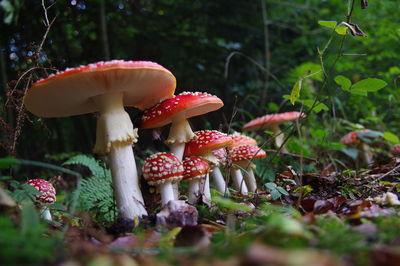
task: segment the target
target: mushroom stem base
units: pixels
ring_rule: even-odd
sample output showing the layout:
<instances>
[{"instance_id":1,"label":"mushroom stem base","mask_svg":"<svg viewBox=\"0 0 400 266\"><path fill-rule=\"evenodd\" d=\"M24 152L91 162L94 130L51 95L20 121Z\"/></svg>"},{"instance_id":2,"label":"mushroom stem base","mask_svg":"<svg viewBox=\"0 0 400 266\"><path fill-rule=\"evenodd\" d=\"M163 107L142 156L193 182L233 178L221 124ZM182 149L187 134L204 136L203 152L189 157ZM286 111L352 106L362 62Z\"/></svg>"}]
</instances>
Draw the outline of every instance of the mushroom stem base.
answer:
<instances>
[{"instance_id":1,"label":"mushroom stem base","mask_svg":"<svg viewBox=\"0 0 400 266\"><path fill-rule=\"evenodd\" d=\"M199 179L189 180L188 195L188 202L191 204L196 204L201 194L200 191L200 181Z\"/></svg>"},{"instance_id":2,"label":"mushroom stem base","mask_svg":"<svg viewBox=\"0 0 400 266\"><path fill-rule=\"evenodd\" d=\"M217 190L224 195L228 196L229 194L229 192L227 188L226 183L220 169L218 167L214 167L212 170L212 172L213 180Z\"/></svg>"},{"instance_id":3,"label":"mushroom stem base","mask_svg":"<svg viewBox=\"0 0 400 266\"><path fill-rule=\"evenodd\" d=\"M251 168L247 168L249 169L246 169L245 176L244 174L245 178L246 184L248 188L249 192L256 193L257 189L256 179L253 170Z\"/></svg>"},{"instance_id":4,"label":"mushroom stem base","mask_svg":"<svg viewBox=\"0 0 400 266\"><path fill-rule=\"evenodd\" d=\"M137 172L136 165L131 145L114 145L111 149L109 156L110 162L110 167L112 174L117 206L120 217L133 219L135 217L140 217L147 214L147 211L145 210L143 198L140 190Z\"/></svg>"},{"instance_id":5,"label":"mushroom stem base","mask_svg":"<svg viewBox=\"0 0 400 266\"><path fill-rule=\"evenodd\" d=\"M168 202L172 200L173 201L175 200L173 188L172 184L169 182L165 182L159 185L159 189L161 194L162 206L166 205Z\"/></svg>"},{"instance_id":6,"label":"mushroom stem base","mask_svg":"<svg viewBox=\"0 0 400 266\"><path fill-rule=\"evenodd\" d=\"M237 189L241 194L245 195L248 194L248 189L245 182L242 174L240 170L241 169L232 169L232 172L233 184L236 190Z\"/></svg>"}]
</instances>

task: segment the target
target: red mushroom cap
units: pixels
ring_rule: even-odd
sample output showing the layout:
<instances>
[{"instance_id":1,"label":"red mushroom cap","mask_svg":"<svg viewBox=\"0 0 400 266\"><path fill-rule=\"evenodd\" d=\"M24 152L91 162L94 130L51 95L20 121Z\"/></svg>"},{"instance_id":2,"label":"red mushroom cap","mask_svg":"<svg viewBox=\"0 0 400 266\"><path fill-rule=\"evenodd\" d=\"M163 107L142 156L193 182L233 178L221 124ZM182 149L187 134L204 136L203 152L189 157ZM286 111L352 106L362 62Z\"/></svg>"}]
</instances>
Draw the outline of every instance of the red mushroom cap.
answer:
<instances>
[{"instance_id":1,"label":"red mushroom cap","mask_svg":"<svg viewBox=\"0 0 400 266\"><path fill-rule=\"evenodd\" d=\"M237 133L236 134L228 135L232 138L233 142L232 146L229 147L232 148L240 146L245 145L257 146L257 141L254 139L245 135L244 135Z\"/></svg>"},{"instance_id":2,"label":"red mushroom cap","mask_svg":"<svg viewBox=\"0 0 400 266\"><path fill-rule=\"evenodd\" d=\"M217 159L219 164L225 164L227 161L227 154L225 149L223 148L215 150L213 150L212 153Z\"/></svg>"},{"instance_id":3,"label":"red mushroom cap","mask_svg":"<svg viewBox=\"0 0 400 266\"><path fill-rule=\"evenodd\" d=\"M340 141L342 144L349 145L356 145L362 142L366 142L364 141L366 138L367 139L371 140L376 138L380 135L372 134L374 132L368 129L364 129L360 131L354 131L349 133L342 137ZM362 138L364 138L364 140L363 140Z\"/></svg>"},{"instance_id":4,"label":"red mushroom cap","mask_svg":"<svg viewBox=\"0 0 400 266\"><path fill-rule=\"evenodd\" d=\"M210 171L210 167L207 161L204 159L200 157L194 156L189 156L191 157L186 157L183 161L184 173L183 180L187 180L199 178L205 178L205 177Z\"/></svg>"},{"instance_id":5,"label":"red mushroom cap","mask_svg":"<svg viewBox=\"0 0 400 266\"><path fill-rule=\"evenodd\" d=\"M256 146L244 145L243 146L239 146L235 148L233 148L230 152L230 157L232 161L232 162L236 162L247 161L254 159L258 159L265 158L266 156L266 152L262 149Z\"/></svg>"},{"instance_id":6,"label":"red mushroom cap","mask_svg":"<svg viewBox=\"0 0 400 266\"><path fill-rule=\"evenodd\" d=\"M214 150L226 147L232 145L233 141L231 137L224 133L220 132L216 130L203 130L194 132L197 137L197 139L189 141L186 145L185 148L184 156L200 155L203 153Z\"/></svg>"},{"instance_id":7,"label":"red mushroom cap","mask_svg":"<svg viewBox=\"0 0 400 266\"><path fill-rule=\"evenodd\" d=\"M182 162L173 154L160 152L152 155L146 159L144 165L142 169L143 177L150 185L161 184L167 181L174 182L172 183L179 182L183 177L184 171Z\"/></svg>"},{"instance_id":8,"label":"red mushroom cap","mask_svg":"<svg viewBox=\"0 0 400 266\"><path fill-rule=\"evenodd\" d=\"M260 117L254 119L249 122L243 126L243 130L257 130L265 126L272 124L277 124L283 122L295 120L299 118L304 118L306 114L299 112L287 112L283 113L275 114L270 114Z\"/></svg>"},{"instance_id":9,"label":"red mushroom cap","mask_svg":"<svg viewBox=\"0 0 400 266\"><path fill-rule=\"evenodd\" d=\"M100 62L65 70L50 76L35 83L28 89L24 98L24 102L27 109L34 114L43 117L63 117L90 113L98 111L96 105L92 102L91 98L99 95L118 92L124 95L123 101L125 106L131 106L141 109L145 109L155 105L162 100L172 97L176 86L176 80L172 73L157 63L144 61L133 61L114 60L106 62Z\"/></svg>"},{"instance_id":10,"label":"red mushroom cap","mask_svg":"<svg viewBox=\"0 0 400 266\"><path fill-rule=\"evenodd\" d=\"M39 191L40 195L36 195L36 200L42 203L47 204L51 204L55 202L56 200L56 191L53 185L49 182L43 179L31 179L26 183L34 187Z\"/></svg>"},{"instance_id":11,"label":"red mushroom cap","mask_svg":"<svg viewBox=\"0 0 400 266\"><path fill-rule=\"evenodd\" d=\"M142 127L143 129L150 128L161 127L168 124L172 122L172 118L176 115L184 113L185 118L189 118L195 116L201 115L209 112L214 111L222 107L224 102L216 96L207 93L199 92L183 92L178 95L174 96L173 98L167 99L162 102L154 107L145 111L142 117L141 129Z\"/></svg>"},{"instance_id":12,"label":"red mushroom cap","mask_svg":"<svg viewBox=\"0 0 400 266\"><path fill-rule=\"evenodd\" d=\"M340 140L341 143L347 145L354 145L360 143L360 139L358 137L358 132L356 131L352 131L354 132L351 132L342 137Z\"/></svg>"},{"instance_id":13,"label":"red mushroom cap","mask_svg":"<svg viewBox=\"0 0 400 266\"><path fill-rule=\"evenodd\" d=\"M391 153L395 156L400 156L400 144L395 144L397 145L392 146L391 151Z\"/></svg>"}]
</instances>

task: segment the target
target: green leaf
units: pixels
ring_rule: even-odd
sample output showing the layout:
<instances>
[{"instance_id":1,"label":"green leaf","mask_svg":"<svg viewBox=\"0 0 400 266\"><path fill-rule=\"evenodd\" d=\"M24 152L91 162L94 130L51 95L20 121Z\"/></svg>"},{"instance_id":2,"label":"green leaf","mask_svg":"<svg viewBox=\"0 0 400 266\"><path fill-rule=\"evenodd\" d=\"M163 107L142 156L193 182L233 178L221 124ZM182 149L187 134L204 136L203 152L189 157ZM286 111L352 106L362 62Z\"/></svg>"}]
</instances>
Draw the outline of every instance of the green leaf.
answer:
<instances>
[{"instance_id":1,"label":"green leaf","mask_svg":"<svg viewBox=\"0 0 400 266\"><path fill-rule=\"evenodd\" d=\"M337 23L336 21L324 21L320 20L319 22L318 20L318 24L325 27L332 28L332 29L336 27Z\"/></svg>"},{"instance_id":2,"label":"green leaf","mask_svg":"<svg viewBox=\"0 0 400 266\"><path fill-rule=\"evenodd\" d=\"M350 92L351 94L356 95L364 96L368 96L368 92L362 89L351 89Z\"/></svg>"},{"instance_id":3,"label":"green leaf","mask_svg":"<svg viewBox=\"0 0 400 266\"><path fill-rule=\"evenodd\" d=\"M358 150L354 148L344 148L340 150L345 154L350 157L354 160L356 160L358 156Z\"/></svg>"},{"instance_id":4,"label":"green leaf","mask_svg":"<svg viewBox=\"0 0 400 266\"><path fill-rule=\"evenodd\" d=\"M350 87L351 87L352 83L349 79L342 75L339 75L335 77L334 80L339 86L341 86L342 89L346 91L349 91Z\"/></svg>"},{"instance_id":5,"label":"green leaf","mask_svg":"<svg viewBox=\"0 0 400 266\"><path fill-rule=\"evenodd\" d=\"M375 78L367 78L356 83L352 85L352 90L363 90L369 92L374 92L379 90L385 87L388 84L383 80Z\"/></svg>"},{"instance_id":6,"label":"green leaf","mask_svg":"<svg viewBox=\"0 0 400 266\"><path fill-rule=\"evenodd\" d=\"M4 158L0 158L0 169L3 168L8 168L14 164L18 162L17 161L15 158L11 157L8 157Z\"/></svg>"},{"instance_id":7,"label":"green leaf","mask_svg":"<svg viewBox=\"0 0 400 266\"><path fill-rule=\"evenodd\" d=\"M343 26L339 26L335 28L335 32L339 34L340 35L346 35L347 31L347 27Z\"/></svg>"},{"instance_id":8,"label":"green leaf","mask_svg":"<svg viewBox=\"0 0 400 266\"><path fill-rule=\"evenodd\" d=\"M386 140L395 144L396 144L400 143L400 141L398 137L392 133L387 131L385 133L384 131L383 138Z\"/></svg>"},{"instance_id":9,"label":"green leaf","mask_svg":"<svg viewBox=\"0 0 400 266\"><path fill-rule=\"evenodd\" d=\"M265 187L270 190L274 190L278 187L277 186L275 183L271 182L267 183L266 182Z\"/></svg>"},{"instance_id":10,"label":"green leaf","mask_svg":"<svg viewBox=\"0 0 400 266\"><path fill-rule=\"evenodd\" d=\"M279 186L278 185L277 189L281 194L285 195L289 195L289 194L286 190Z\"/></svg>"},{"instance_id":11,"label":"green leaf","mask_svg":"<svg viewBox=\"0 0 400 266\"><path fill-rule=\"evenodd\" d=\"M325 130L319 129L311 129L310 132L312 137L317 139L320 140L324 139L328 134Z\"/></svg>"},{"instance_id":12,"label":"green leaf","mask_svg":"<svg viewBox=\"0 0 400 266\"><path fill-rule=\"evenodd\" d=\"M34 207L31 201L24 201L22 204L22 210L21 214L22 220L21 224L22 230L22 234L27 234L30 232L36 232L39 228L40 230L40 225L39 216Z\"/></svg>"},{"instance_id":13,"label":"green leaf","mask_svg":"<svg viewBox=\"0 0 400 266\"><path fill-rule=\"evenodd\" d=\"M321 111L321 110L325 110L328 111L329 109L329 107L322 103L317 101L314 107L313 106L314 102L314 100L310 99L306 99L308 100L304 100L303 103L304 105L310 108L313 107L313 109L314 112L317 113Z\"/></svg>"},{"instance_id":14,"label":"green leaf","mask_svg":"<svg viewBox=\"0 0 400 266\"><path fill-rule=\"evenodd\" d=\"M275 200L279 199L281 197L281 193L277 190L272 190L271 193L272 199Z\"/></svg>"},{"instance_id":15,"label":"green leaf","mask_svg":"<svg viewBox=\"0 0 400 266\"><path fill-rule=\"evenodd\" d=\"M296 101L300 96L300 92L302 85L303 78L299 78L297 82L295 84L291 92L290 99L291 104L294 105Z\"/></svg>"}]
</instances>

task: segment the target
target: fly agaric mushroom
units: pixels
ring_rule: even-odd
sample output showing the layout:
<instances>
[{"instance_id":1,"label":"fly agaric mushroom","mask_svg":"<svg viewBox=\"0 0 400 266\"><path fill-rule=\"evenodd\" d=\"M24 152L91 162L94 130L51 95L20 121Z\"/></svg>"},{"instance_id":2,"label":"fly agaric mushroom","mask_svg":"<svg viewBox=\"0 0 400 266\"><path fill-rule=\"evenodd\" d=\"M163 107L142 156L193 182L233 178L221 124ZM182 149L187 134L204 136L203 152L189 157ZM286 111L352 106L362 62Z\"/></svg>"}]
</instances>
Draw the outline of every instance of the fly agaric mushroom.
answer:
<instances>
[{"instance_id":1,"label":"fly agaric mushroom","mask_svg":"<svg viewBox=\"0 0 400 266\"><path fill-rule=\"evenodd\" d=\"M392 146L391 151L392 155L397 156L395 157L400 156L400 144L396 144Z\"/></svg>"},{"instance_id":2,"label":"fly agaric mushroom","mask_svg":"<svg viewBox=\"0 0 400 266\"><path fill-rule=\"evenodd\" d=\"M229 135L232 139L233 140L233 144L230 147L230 149L240 146L245 145L257 146L257 141L254 139L250 137L239 133L240 132L236 132L233 134Z\"/></svg>"},{"instance_id":3,"label":"fly agaric mushroom","mask_svg":"<svg viewBox=\"0 0 400 266\"><path fill-rule=\"evenodd\" d=\"M45 117L63 117L98 112L96 136L95 153L104 154L108 153L119 215L123 218L132 218L147 215L139 185L137 171L132 148L132 144L137 141L137 129L134 128L128 113L124 110L124 106L130 106L142 109L150 108L166 98L172 97L176 86L176 81L172 73L157 63L142 61L130 61L115 60L106 62L100 62L65 70L33 84L31 88L27 91L24 100L27 110L38 116Z\"/></svg>"},{"instance_id":4,"label":"fly agaric mushroom","mask_svg":"<svg viewBox=\"0 0 400 266\"><path fill-rule=\"evenodd\" d=\"M222 166L226 166L227 162L227 155L225 147L220 149L214 150L213 149L212 153L216 158L218 161L218 165L215 165L212 170L212 175L214 180L216 180L215 183L216 189L221 193L227 196L229 195L229 193L225 180L219 167Z\"/></svg>"},{"instance_id":5,"label":"fly agaric mushroom","mask_svg":"<svg viewBox=\"0 0 400 266\"><path fill-rule=\"evenodd\" d=\"M295 120L300 118L304 118L304 113L298 112L284 112L286 113L273 114L269 114L252 120L243 126L243 130L248 131L252 131L269 128L273 131L275 138L275 145L278 149L280 146L283 152L287 152L283 145L284 141L284 135L279 128L279 124L283 122Z\"/></svg>"},{"instance_id":6,"label":"fly agaric mushroom","mask_svg":"<svg viewBox=\"0 0 400 266\"><path fill-rule=\"evenodd\" d=\"M183 180L189 182L188 195L188 203L195 204L202 193L200 187L201 180L206 178L210 171L209 163L204 159L200 157L194 156L189 156L191 157L186 157L183 161L184 173Z\"/></svg>"},{"instance_id":7,"label":"fly agaric mushroom","mask_svg":"<svg viewBox=\"0 0 400 266\"><path fill-rule=\"evenodd\" d=\"M182 179L184 174L184 170L182 162L174 155L167 153L161 152L152 155L146 159L144 165L142 169L143 177L150 185L154 185L158 186L161 194L162 205L166 205L170 200L175 200L173 190L172 183L180 182Z\"/></svg>"},{"instance_id":8,"label":"fly agaric mushroom","mask_svg":"<svg viewBox=\"0 0 400 266\"><path fill-rule=\"evenodd\" d=\"M188 118L204 114L218 109L223 106L222 100L215 96L207 93L199 92L182 92L180 94L165 100L159 104L145 111L142 117L141 129L158 128L171 123L171 127L169 132L169 136L165 142L170 147L170 151L180 160L182 161L185 147L185 143L196 137L191 128L188 122ZM174 190L175 198L178 199L179 195L177 183L174 186Z\"/></svg>"},{"instance_id":9,"label":"fly agaric mushroom","mask_svg":"<svg viewBox=\"0 0 400 266\"><path fill-rule=\"evenodd\" d=\"M249 191L255 193L257 189L256 181L253 170L255 166L251 161L255 159L260 159L266 157L266 152L260 148L256 146L246 145L242 145L231 149L231 159L234 164L240 167L239 169L234 170L235 172L240 170L242 168L246 171L245 175L245 179L247 187ZM234 182L238 189L241 187L237 185L243 181L238 179L239 173L234 173L235 177Z\"/></svg>"},{"instance_id":10,"label":"fly agaric mushroom","mask_svg":"<svg viewBox=\"0 0 400 266\"><path fill-rule=\"evenodd\" d=\"M233 142L231 137L224 133L220 132L216 130L203 130L195 132L197 139L191 140L186 144L185 149L184 156L201 156L208 161L211 165L211 172L218 166L218 162L217 158L213 155L212 151L215 150L230 146ZM214 181L220 193L225 193L226 185L222 175L219 177L214 175ZM209 179L208 174L204 186L204 194L207 199L210 199L211 197L209 186Z\"/></svg>"},{"instance_id":11,"label":"fly agaric mushroom","mask_svg":"<svg viewBox=\"0 0 400 266\"><path fill-rule=\"evenodd\" d=\"M370 134L371 130L365 129L361 131L354 131L347 134L340 139L341 143L347 146L355 146L359 151L362 162L366 165L367 165L371 164L372 160L372 152L371 154L369 145L365 142L365 140L370 139L376 137Z\"/></svg>"},{"instance_id":12,"label":"fly agaric mushroom","mask_svg":"<svg viewBox=\"0 0 400 266\"><path fill-rule=\"evenodd\" d=\"M42 215L45 220L52 221L52 217L50 212L49 210L45 205L54 203L56 200L56 191L53 185L49 182L43 179L31 179L26 183L34 187L38 190L39 194L40 195L35 195L35 200L36 198L37 203L43 206L41 211Z\"/></svg>"}]
</instances>

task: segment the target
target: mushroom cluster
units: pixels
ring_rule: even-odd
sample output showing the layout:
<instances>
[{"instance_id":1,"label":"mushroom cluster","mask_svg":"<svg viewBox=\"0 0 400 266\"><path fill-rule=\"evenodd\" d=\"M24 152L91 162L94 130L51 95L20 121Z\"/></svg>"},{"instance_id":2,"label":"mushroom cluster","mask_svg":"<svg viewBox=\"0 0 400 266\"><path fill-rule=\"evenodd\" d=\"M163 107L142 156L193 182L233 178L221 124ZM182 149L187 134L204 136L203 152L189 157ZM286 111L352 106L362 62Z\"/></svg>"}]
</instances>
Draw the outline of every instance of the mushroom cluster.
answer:
<instances>
[{"instance_id":1,"label":"mushroom cluster","mask_svg":"<svg viewBox=\"0 0 400 266\"><path fill-rule=\"evenodd\" d=\"M160 192L162 205L167 206L169 202L179 200L179 183L182 179L189 182L187 198L189 203L196 204L201 196L207 201L211 199L209 174L212 173L215 186L222 194L229 195L227 182L218 167L232 161L246 173L246 182L240 181L244 187L248 186L251 192L256 192L256 184L250 161L261 156L262 150L257 147L257 142L252 138L238 134L229 135L215 130L199 130L194 133L187 119L217 110L225 104L218 97L205 92L185 92L175 95L176 79L170 71L157 63L145 61L133 61L114 60L106 62L100 62L65 70L38 81L27 90L24 102L26 109L39 117L65 117L93 113L97 114L96 139L93 152L102 155L107 154L109 166L111 170L118 213L118 217L131 219L148 215L139 184L139 179L133 151L133 146L138 140L138 129L134 127L125 107L134 107L144 111L139 129L159 128L171 124L165 144L168 145L171 153L159 152L147 158L142 167L142 175L150 185L157 186ZM231 159L225 152L226 148L232 151ZM249 149L249 154L243 157L243 149ZM236 185L237 190L247 194L247 188L242 190Z\"/></svg>"}]
</instances>

